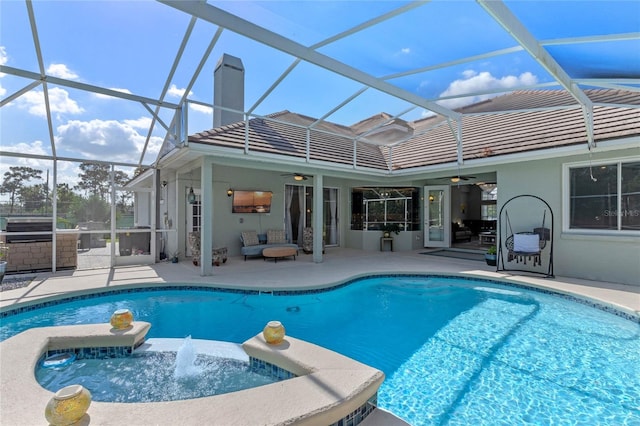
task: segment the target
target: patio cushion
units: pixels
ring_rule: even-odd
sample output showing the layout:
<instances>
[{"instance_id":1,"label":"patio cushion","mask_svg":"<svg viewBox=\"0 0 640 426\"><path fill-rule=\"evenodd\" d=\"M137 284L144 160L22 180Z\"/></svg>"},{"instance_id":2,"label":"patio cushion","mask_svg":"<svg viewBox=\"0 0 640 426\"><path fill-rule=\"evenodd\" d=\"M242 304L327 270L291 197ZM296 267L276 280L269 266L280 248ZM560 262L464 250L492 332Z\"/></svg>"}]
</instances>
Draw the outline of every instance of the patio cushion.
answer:
<instances>
[{"instance_id":1,"label":"patio cushion","mask_svg":"<svg viewBox=\"0 0 640 426\"><path fill-rule=\"evenodd\" d=\"M258 245L259 241L258 236L256 231L244 231L246 232L242 232L241 237L242 235L242 241L244 246L251 246Z\"/></svg>"},{"instance_id":2,"label":"patio cushion","mask_svg":"<svg viewBox=\"0 0 640 426\"><path fill-rule=\"evenodd\" d=\"M267 233L267 244L282 244L287 242L286 239L286 235L284 230L268 230Z\"/></svg>"},{"instance_id":3,"label":"patio cushion","mask_svg":"<svg viewBox=\"0 0 640 426\"><path fill-rule=\"evenodd\" d=\"M539 234L527 233L518 233L514 235L514 246L513 250L516 252L532 253L536 253L540 252L539 238Z\"/></svg>"}]
</instances>

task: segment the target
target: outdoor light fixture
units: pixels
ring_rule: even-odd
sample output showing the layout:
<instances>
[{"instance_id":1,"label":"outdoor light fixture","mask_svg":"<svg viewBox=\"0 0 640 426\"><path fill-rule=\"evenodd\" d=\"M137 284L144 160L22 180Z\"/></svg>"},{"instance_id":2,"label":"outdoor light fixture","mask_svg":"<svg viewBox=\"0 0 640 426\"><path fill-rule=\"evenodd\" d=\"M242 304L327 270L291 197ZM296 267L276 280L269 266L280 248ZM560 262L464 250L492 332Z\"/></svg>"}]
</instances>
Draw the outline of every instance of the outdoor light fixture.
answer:
<instances>
[{"instance_id":1,"label":"outdoor light fixture","mask_svg":"<svg viewBox=\"0 0 640 426\"><path fill-rule=\"evenodd\" d=\"M194 204L196 201L196 196L192 187L191 186L188 195L188 200L189 204Z\"/></svg>"},{"instance_id":2,"label":"outdoor light fixture","mask_svg":"<svg viewBox=\"0 0 640 426\"><path fill-rule=\"evenodd\" d=\"M460 177L455 176L457 177L452 177L451 180L451 182L456 183L458 183L460 181Z\"/></svg>"},{"instance_id":3,"label":"outdoor light fixture","mask_svg":"<svg viewBox=\"0 0 640 426\"><path fill-rule=\"evenodd\" d=\"M301 181L305 179L303 175L296 174L295 176L294 174L294 180L297 181Z\"/></svg>"},{"instance_id":4,"label":"outdoor light fixture","mask_svg":"<svg viewBox=\"0 0 640 426\"><path fill-rule=\"evenodd\" d=\"M230 197L233 195L233 191L230 187L227 191L227 196Z\"/></svg>"},{"instance_id":5,"label":"outdoor light fixture","mask_svg":"<svg viewBox=\"0 0 640 426\"><path fill-rule=\"evenodd\" d=\"M161 183L162 188L165 188L167 186L168 182L165 180L164 179Z\"/></svg>"},{"instance_id":6,"label":"outdoor light fixture","mask_svg":"<svg viewBox=\"0 0 640 426\"><path fill-rule=\"evenodd\" d=\"M434 201L434 197L433 195L429 195L428 199L430 200L428 201L432 203Z\"/></svg>"}]
</instances>

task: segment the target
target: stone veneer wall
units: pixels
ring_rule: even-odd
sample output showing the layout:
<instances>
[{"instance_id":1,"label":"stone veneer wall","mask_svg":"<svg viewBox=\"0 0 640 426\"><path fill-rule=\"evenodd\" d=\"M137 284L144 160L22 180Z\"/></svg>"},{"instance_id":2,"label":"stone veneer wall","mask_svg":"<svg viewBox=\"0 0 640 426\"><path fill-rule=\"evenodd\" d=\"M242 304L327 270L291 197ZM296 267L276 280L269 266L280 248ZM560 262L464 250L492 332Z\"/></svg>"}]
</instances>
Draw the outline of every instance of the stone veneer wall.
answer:
<instances>
[{"instance_id":1,"label":"stone veneer wall","mask_svg":"<svg viewBox=\"0 0 640 426\"><path fill-rule=\"evenodd\" d=\"M24 272L40 270L51 270L52 260L52 242L15 242L6 244L9 249L7 259L6 272ZM73 268L77 268L77 244L78 236L75 234L57 234L56 257L56 269Z\"/></svg>"}]
</instances>

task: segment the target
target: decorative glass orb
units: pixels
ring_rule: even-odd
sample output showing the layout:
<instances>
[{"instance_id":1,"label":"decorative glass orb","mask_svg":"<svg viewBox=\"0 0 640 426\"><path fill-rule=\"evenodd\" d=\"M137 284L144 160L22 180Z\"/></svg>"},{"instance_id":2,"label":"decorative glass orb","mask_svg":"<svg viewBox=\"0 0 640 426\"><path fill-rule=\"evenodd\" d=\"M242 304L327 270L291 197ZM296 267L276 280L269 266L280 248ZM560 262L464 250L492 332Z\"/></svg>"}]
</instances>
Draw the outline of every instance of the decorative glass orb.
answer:
<instances>
[{"instance_id":1,"label":"decorative glass orb","mask_svg":"<svg viewBox=\"0 0 640 426\"><path fill-rule=\"evenodd\" d=\"M285 329L280 321L269 321L263 330L263 335L267 343L272 344L279 344L283 342L285 334Z\"/></svg>"},{"instance_id":2,"label":"decorative glass orb","mask_svg":"<svg viewBox=\"0 0 640 426\"><path fill-rule=\"evenodd\" d=\"M114 329L125 329L129 327L133 321L133 315L129 309L120 309L115 311L112 315L110 319L110 323Z\"/></svg>"},{"instance_id":3,"label":"decorative glass orb","mask_svg":"<svg viewBox=\"0 0 640 426\"><path fill-rule=\"evenodd\" d=\"M45 417L50 424L56 426L71 425L79 421L86 413L91 403L91 394L87 389L80 385L70 385L57 391L48 403L45 409Z\"/></svg>"}]
</instances>

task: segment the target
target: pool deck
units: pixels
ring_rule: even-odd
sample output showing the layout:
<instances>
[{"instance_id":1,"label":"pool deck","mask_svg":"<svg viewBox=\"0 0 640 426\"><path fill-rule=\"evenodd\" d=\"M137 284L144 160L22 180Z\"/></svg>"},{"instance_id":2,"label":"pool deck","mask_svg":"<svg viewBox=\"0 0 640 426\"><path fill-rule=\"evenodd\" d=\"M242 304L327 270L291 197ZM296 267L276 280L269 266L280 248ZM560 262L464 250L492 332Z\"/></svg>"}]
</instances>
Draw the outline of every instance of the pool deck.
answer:
<instances>
[{"instance_id":1,"label":"pool deck","mask_svg":"<svg viewBox=\"0 0 640 426\"><path fill-rule=\"evenodd\" d=\"M296 260L284 260L276 263L264 261L260 258L250 258L244 261L242 256L232 257L224 264L214 268L213 276L200 276L200 268L193 265L190 260L184 260L176 264L165 262L153 265L90 269L36 274L32 282L26 287L0 292L0 309L4 310L49 299L61 298L71 294L112 289L124 286L161 283L202 285L240 289L259 289L263 291L309 289L320 288L344 282L355 277L374 273L437 274L457 275L517 283L573 295L623 311L632 316L640 317L640 287L562 277L549 278L512 272L495 272L495 268L478 261L423 255L424 250L409 252L373 252L336 248L327 248L322 263L314 263L312 255L301 254ZM376 410L360 425L365 426L387 426L406 425L406 423L381 410ZM0 371L0 382L4 383L9 374L5 371ZM205 424L198 420L192 411L194 424ZM3 353L3 359L10 354ZM35 409L43 412L43 407ZM151 413L148 418L155 418Z\"/></svg>"}]
</instances>

